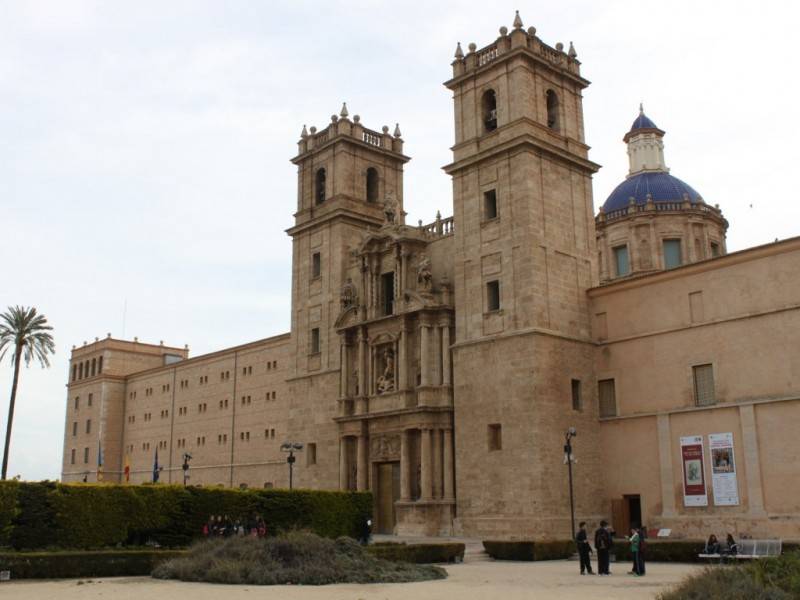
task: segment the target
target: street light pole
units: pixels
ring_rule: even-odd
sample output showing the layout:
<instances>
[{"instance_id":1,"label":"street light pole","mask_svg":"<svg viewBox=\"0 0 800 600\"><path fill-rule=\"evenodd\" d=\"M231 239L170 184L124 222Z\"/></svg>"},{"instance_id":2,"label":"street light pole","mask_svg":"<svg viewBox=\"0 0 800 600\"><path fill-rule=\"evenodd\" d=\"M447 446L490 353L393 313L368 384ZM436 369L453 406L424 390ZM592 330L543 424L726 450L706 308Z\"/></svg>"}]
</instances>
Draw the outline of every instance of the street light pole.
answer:
<instances>
[{"instance_id":1,"label":"street light pole","mask_svg":"<svg viewBox=\"0 0 800 600\"><path fill-rule=\"evenodd\" d=\"M293 486L293 465L296 461L294 454L295 451L301 451L303 448L303 444L296 442L285 442L280 446L281 451L288 453L287 460L289 468L289 490L292 490Z\"/></svg>"},{"instance_id":2,"label":"street light pole","mask_svg":"<svg viewBox=\"0 0 800 600\"><path fill-rule=\"evenodd\" d=\"M574 427L570 427L565 434L565 443L564 447L565 457L564 459L568 467L569 491L570 503L571 525L572 539L574 540L576 535L575 528L574 494L573 485L573 480L572 465L575 459L572 455L572 450L571 439L577 435L576 429Z\"/></svg>"}]
</instances>

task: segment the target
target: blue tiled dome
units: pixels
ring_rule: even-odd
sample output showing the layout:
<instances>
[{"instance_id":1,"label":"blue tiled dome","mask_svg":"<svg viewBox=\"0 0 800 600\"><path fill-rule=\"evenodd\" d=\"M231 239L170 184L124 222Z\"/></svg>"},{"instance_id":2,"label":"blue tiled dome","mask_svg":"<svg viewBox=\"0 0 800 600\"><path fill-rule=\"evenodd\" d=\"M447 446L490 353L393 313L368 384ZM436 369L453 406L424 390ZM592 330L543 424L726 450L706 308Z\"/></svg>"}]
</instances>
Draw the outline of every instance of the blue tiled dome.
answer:
<instances>
[{"instance_id":1,"label":"blue tiled dome","mask_svg":"<svg viewBox=\"0 0 800 600\"><path fill-rule=\"evenodd\" d=\"M654 122L650 119L641 111L631 126L630 132L640 129L646 129L650 128L654 129L658 129Z\"/></svg>"},{"instance_id":2,"label":"blue tiled dome","mask_svg":"<svg viewBox=\"0 0 800 600\"><path fill-rule=\"evenodd\" d=\"M603 209L606 213L627 207L631 197L635 198L637 204L646 204L647 193L651 194L654 202L682 202L684 194L688 194L691 204L698 203L700 196L696 190L678 178L664 172L643 172L627 179L616 187L609 196L604 204Z\"/></svg>"}]
</instances>

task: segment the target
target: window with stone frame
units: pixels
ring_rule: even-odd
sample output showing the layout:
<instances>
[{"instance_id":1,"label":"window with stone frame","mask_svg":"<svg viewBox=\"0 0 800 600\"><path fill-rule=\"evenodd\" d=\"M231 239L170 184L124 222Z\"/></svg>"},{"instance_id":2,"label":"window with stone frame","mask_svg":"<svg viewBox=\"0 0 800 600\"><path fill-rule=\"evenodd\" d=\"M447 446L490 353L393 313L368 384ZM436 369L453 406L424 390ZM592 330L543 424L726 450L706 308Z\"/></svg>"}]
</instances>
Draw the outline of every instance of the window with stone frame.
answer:
<instances>
[{"instance_id":1,"label":"window with stone frame","mask_svg":"<svg viewBox=\"0 0 800 600\"><path fill-rule=\"evenodd\" d=\"M629 254L627 245L622 245L613 248L614 259L615 263L615 273L617 277L628 275L630 271L630 267Z\"/></svg>"},{"instance_id":2,"label":"window with stone frame","mask_svg":"<svg viewBox=\"0 0 800 600\"><path fill-rule=\"evenodd\" d=\"M719 244L714 242L710 242L710 248L711 256L714 257L718 257L720 254L720 248Z\"/></svg>"},{"instance_id":3,"label":"window with stone frame","mask_svg":"<svg viewBox=\"0 0 800 600\"><path fill-rule=\"evenodd\" d=\"M571 382L572 410L577 411L582 411L581 382L579 379L572 379Z\"/></svg>"},{"instance_id":4,"label":"window with stone frame","mask_svg":"<svg viewBox=\"0 0 800 600\"><path fill-rule=\"evenodd\" d=\"M484 91L481 100L482 121L484 126L485 132L490 132L496 130L498 125L497 112L497 100L495 91L491 89Z\"/></svg>"},{"instance_id":5,"label":"window with stone frame","mask_svg":"<svg viewBox=\"0 0 800 600\"><path fill-rule=\"evenodd\" d=\"M321 256L320 252L314 252L312 256L311 275L312 279L319 278L321 275Z\"/></svg>"},{"instance_id":6,"label":"window with stone frame","mask_svg":"<svg viewBox=\"0 0 800 600\"><path fill-rule=\"evenodd\" d=\"M599 417L612 417L617 416L617 412L615 388L615 380L611 379L598 380Z\"/></svg>"},{"instance_id":7,"label":"window with stone frame","mask_svg":"<svg viewBox=\"0 0 800 600\"><path fill-rule=\"evenodd\" d=\"M391 315L393 314L395 290L394 283L394 272L381 274L381 299L383 315Z\"/></svg>"},{"instance_id":8,"label":"window with stone frame","mask_svg":"<svg viewBox=\"0 0 800 600\"><path fill-rule=\"evenodd\" d=\"M323 204L326 198L326 172L325 168L321 168L316 171L315 180L315 204L319 205Z\"/></svg>"},{"instance_id":9,"label":"window with stone frame","mask_svg":"<svg viewBox=\"0 0 800 600\"><path fill-rule=\"evenodd\" d=\"M663 247L664 265L665 269L670 269L678 267L682 265L682 256L681 239L665 239L663 242Z\"/></svg>"},{"instance_id":10,"label":"window with stone frame","mask_svg":"<svg viewBox=\"0 0 800 600\"><path fill-rule=\"evenodd\" d=\"M714 381L713 368L712 364L701 365L693 366L693 375L695 398L696 406L707 406L716 404Z\"/></svg>"},{"instance_id":11,"label":"window with stone frame","mask_svg":"<svg viewBox=\"0 0 800 600\"><path fill-rule=\"evenodd\" d=\"M90 448L86 447L84 449L84 455L83 460L84 464L88 464L89 460L89 449Z\"/></svg>"},{"instance_id":12,"label":"window with stone frame","mask_svg":"<svg viewBox=\"0 0 800 600\"><path fill-rule=\"evenodd\" d=\"M74 449L71 449L71 455L70 464L72 464L74 465L76 461L76 449L72 448Z\"/></svg>"},{"instance_id":13,"label":"window with stone frame","mask_svg":"<svg viewBox=\"0 0 800 600\"><path fill-rule=\"evenodd\" d=\"M486 283L486 312L491 312L500 310L501 306L500 297L500 284L499 280L494 280Z\"/></svg>"},{"instance_id":14,"label":"window with stone frame","mask_svg":"<svg viewBox=\"0 0 800 600\"><path fill-rule=\"evenodd\" d=\"M558 131L559 129L559 104L558 97L555 91L550 89L546 93L547 122L547 126L551 129Z\"/></svg>"},{"instance_id":15,"label":"window with stone frame","mask_svg":"<svg viewBox=\"0 0 800 600\"><path fill-rule=\"evenodd\" d=\"M319 328L314 328L311 330L310 343L310 354L316 354L320 352L320 332Z\"/></svg>"},{"instance_id":16,"label":"window with stone frame","mask_svg":"<svg viewBox=\"0 0 800 600\"><path fill-rule=\"evenodd\" d=\"M502 428L501 424L488 424L488 451L498 451L502 449Z\"/></svg>"},{"instance_id":17,"label":"window with stone frame","mask_svg":"<svg viewBox=\"0 0 800 600\"><path fill-rule=\"evenodd\" d=\"M490 220L498 217L497 197L495 188L484 192L483 197L483 220Z\"/></svg>"},{"instance_id":18,"label":"window with stone frame","mask_svg":"<svg viewBox=\"0 0 800 600\"><path fill-rule=\"evenodd\" d=\"M307 466L316 465L317 461L317 443L308 443L306 446L306 450Z\"/></svg>"},{"instance_id":19,"label":"window with stone frame","mask_svg":"<svg viewBox=\"0 0 800 600\"><path fill-rule=\"evenodd\" d=\"M379 194L379 177L377 169L371 167L366 170L366 196L367 202L373 203L377 202Z\"/></svg>"}]
</instances>

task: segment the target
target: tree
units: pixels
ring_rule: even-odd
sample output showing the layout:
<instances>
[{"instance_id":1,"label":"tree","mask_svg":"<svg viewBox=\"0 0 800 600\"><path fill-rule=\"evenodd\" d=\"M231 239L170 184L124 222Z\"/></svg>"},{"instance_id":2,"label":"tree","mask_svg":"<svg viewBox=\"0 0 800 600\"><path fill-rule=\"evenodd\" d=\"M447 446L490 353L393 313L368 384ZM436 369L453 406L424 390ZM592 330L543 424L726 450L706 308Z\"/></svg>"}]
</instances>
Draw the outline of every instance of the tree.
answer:
<instances>
[{"instance_id":1,"label":"tree","mask_svg":"<svg viewBox=\"0 0 800 600\"><path fill-rule=\"evenodd\" d=\"M37 359L43 368L51 366L48 356L55 353L55 345L51 334L52 326L47 324L47 319L42 315L38 314L36 308L16 306L9 307L7 311L0 315L0 362L4 358L7 352L13 348L11 359L14 370L3 458L1 479L5 481L7 474L7 468L11 434L21 359L28 367L32 361Z\"/></svg>"}]
</instances>

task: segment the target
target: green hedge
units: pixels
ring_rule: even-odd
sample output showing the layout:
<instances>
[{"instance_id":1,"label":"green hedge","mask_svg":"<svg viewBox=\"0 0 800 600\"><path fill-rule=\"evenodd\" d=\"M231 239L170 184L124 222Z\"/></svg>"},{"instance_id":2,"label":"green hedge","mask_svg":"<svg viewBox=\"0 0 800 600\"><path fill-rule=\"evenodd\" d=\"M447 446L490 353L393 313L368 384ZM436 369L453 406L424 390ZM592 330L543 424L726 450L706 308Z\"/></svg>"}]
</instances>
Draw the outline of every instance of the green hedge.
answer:
<instances>
[{"instance_id":1,"label":"green hedge","mask_svg":"<svg viewBox=\"0 0 800 600\"><path fill-rule=\"evenodd\" d=\"M419 564L432 563L443 563L462 562L466 546L462 543L454 543L444 542L442 543L412 544L398 543L380 543L368 546L366 550L375 557L391 561L400 561Z\"/></svg>"},{"instance_id":2,"label":"green hedge","mask_svg":"<svg viewBox=\"0 0 800 600\"><path fill-rule=\"evenodd\" d=\"M560 541L532 541L528 540L518 541L498 541L488 540L483 542L484 548L489 555L497 560L534 561L556 560L569 558L575 553L575 544L571 541L566 540Z\"/></svg>"},{"instance_id":3,"label":"green hedge","mask_svg":"<svg viewBox=\"0 0 800 600\"><path fill-rule=\"evenodd\" d=\"M0 482L0 545L9 545L18 551L49 548L92 549L126 544L141 545L151 541L167 547L184 546L199 536L210 515L227 515L234 519L246 519L255 514L263 515L270 534L297 529L306 529L325 537L358 536L364 520L371 518L372 496L368 493L297 490L247 490L159 485L63 484L49 482Z\"/></svg>"},{"instance_id":4,"label":"green hedge","mask_svg":"<svg viewBox=\"0 0 800 600\"><path fill-rule=\"evenodd\" d=\"M698 540L663 540L653 541L647 540L645 550L645 561L663 562L697 563L705 561L697 556L703 551L705 542ZM617 561L627 561L631 560L630 544L624 540L614 541L613 550Z\"/></svg>"},{"instance_id":5,"label":"green hedge","mask_svg":"<svg viewBox=\"0 0 800 600\"><path fill-rule=\"evenodd\" d=\"M10 552L0 553L0 570L10 570L12 579L68 578L90 577L133 576L150 575L154 567L163 561L185 555L185 551L169 550L107 550L98 551L28 552L24 553Z\"/></svg>"}]
</instances>

